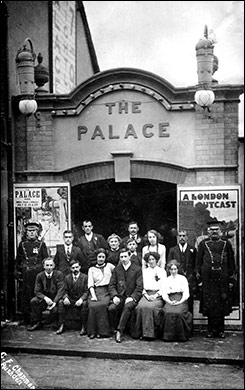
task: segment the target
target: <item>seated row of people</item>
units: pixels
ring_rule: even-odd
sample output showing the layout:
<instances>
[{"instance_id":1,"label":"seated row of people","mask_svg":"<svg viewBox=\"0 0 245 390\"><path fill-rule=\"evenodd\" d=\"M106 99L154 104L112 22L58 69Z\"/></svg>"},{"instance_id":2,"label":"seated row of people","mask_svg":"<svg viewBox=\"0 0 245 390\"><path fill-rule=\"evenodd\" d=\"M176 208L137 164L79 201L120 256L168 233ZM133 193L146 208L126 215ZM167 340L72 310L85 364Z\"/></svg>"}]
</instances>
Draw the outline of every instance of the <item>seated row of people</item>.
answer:
<instances>
[{"instance_id":1,"label":"seated row of people","mask_svg":"<svg viewBox=\"0 0 245 390\"><path fill-rule=\"evenodd\" d=\"M31 301L33 325L27 329L31 331L38 329L42 326L42 313L46 308L54 315L58 314L59 326L56 334L64 333L66 316L69 310L75 309L79 312L81 329L80 336L87 334L90 338L111 337L114 333L116 342L120 343L126 330L133 338L152 339L158 338L168 341L185 341L190 337L192 326L192 315L188 310L189 287L186 277L178 274L179 263L175 260L168 262L169 277L164 269L157 265L161 255L156 252L149 252L145 254L144 259L148 268L143 268L135 262L131 261L129 252L126 248L120 249L119 262L116 266L108 261L107 251L103 248L99 248L96 252L96 264L90 267L87 275L81 272L81 266L78 260L71 260L70 265L70 273L63 278L63 273L55 268L55 262L51 256L43 260L44 271L37 275L35 289L35 296Z\"/></svg>"}]
</instances>

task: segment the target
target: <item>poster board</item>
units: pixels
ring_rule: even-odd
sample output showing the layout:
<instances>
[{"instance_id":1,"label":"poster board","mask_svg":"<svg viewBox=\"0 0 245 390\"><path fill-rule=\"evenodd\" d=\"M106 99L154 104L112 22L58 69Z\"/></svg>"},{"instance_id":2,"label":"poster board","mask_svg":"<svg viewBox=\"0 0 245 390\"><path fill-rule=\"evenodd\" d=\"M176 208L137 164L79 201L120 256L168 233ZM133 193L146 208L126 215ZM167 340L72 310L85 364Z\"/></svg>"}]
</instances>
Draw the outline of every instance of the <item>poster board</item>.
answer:
<instances>
[{"instance_id":1,"label":"poster board","mask_svg":"<svg viewBox=\"0 0 245 390\"><path fill-rule=\"evenodd\" d=\"M222 230L224 235L231 243L234 251L236 268L237 274L236 289L233 300L233 312L226 319L225 324L232 327L235 325L242 326L242 273L241 250L241 190L239 185L221 186L183 186L179 185L177 188L177 205L178 229L184 229L188 231L189 243L197 248L200 241L207 237L207 221L214 219L223 222ZM199 313L199 301L195 301L194 310L194 324L206 324L208 319Z\"/></svg>"},{"instance_id":2,"label":"poster board","mask_svg":"<svg viewBox=\"0 0 245 390\"><path fill-rule=\"evenodd\" d=\"M71 224L70 211L70 182L54 183L39 183L26 183L14 184L13 196L14 204L14 226L15 248L15 257L17 252L17 248L23 235L24 223L29 220L33 220L39 222L42 226L40 237L46 244L49 249L52 256L56 253L56 244L63 244L63 231L70 228Z\"/></svg>"}]
</instances>

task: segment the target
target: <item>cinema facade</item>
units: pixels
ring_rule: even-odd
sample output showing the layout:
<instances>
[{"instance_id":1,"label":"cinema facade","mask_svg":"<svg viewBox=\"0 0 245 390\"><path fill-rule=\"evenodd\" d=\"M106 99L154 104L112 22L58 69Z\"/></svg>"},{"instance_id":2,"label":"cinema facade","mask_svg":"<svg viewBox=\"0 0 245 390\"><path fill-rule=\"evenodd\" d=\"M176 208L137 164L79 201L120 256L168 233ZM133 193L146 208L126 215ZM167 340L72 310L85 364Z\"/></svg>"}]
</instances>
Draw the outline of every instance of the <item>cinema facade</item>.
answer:
<instances>
[{"instance_id":1,"label":"cinema facade","mask_svg":"<svg viewBox=\"0 0 245 390\"><path fill-rule=\"evenodd\" d=\"M65 93L58 90L59 78L55 87L55 72L48 84L48 91L38 90L35 97L38 108L34 115L25 116L18 110L19 94L12 94L11 113L13 141L12 157L13 169L11 178L8 182L8 198L13 202L8 217L11 229L7 231L6 241L13 237L8 258L3 263L9 270L14 269L14 256L20 239L24 221L29 218L38 220L43 226L42 237L54 255L57 242L62 243L62 231L71 227L77 237L81 234L81 224L84 219L91 219L95 231L107 237L114 232L122 236L127 235L127 224L132 220L137 221L143 236L151 227L159 231L168 250L175 242L176 229L188 229L190 243L197 246L200 239L206 236L207 220L216 218L223 221L224 233L231 242L235 252L237 272L237 289L234 295L234 311L226 320L226 329L241 329L243 325L243 210L242 206L243 188L242 144L238 136L238 106L243 89L242 85L221 85L216 81L211 87L216 97L209 111L196 104L194 96L198 86L176 88L162 77L140 69L130 68L118 68L101 72L95 67L96 58L91 51L91 42L86 34L90 47L87 56L90 60L89 70L92 74L87 77L80 76L72 89ZM195 301L194 326L206 325L206 319L198 313L199 302ZM2 284L7 293L5 299L7 309L11 306L9 299L13 302L9 286L14 286L8 277L8 285ZM14 309L18 313L18 287L15 286ZM73 65L78 68L78 59Z\"/></svg>"}]
</instances>

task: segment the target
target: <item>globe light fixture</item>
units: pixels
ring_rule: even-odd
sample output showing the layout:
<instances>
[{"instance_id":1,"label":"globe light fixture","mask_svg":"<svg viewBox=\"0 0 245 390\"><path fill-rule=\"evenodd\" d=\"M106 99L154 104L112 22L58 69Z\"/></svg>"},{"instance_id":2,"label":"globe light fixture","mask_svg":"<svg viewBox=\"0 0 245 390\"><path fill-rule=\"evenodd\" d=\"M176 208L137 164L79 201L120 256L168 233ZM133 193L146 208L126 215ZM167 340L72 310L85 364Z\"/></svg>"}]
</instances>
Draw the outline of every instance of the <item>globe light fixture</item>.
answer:
<instances>
[{"instance_id":1,"label":"globe light fixture","mask_svg":"<svg viewBox=\"0 0 245 390\"><path fill-rule=\"evenodd\" d=\"M19 103L19 108L20 112L24 115L29 116L37 111L37 104L36 100L32 99L21 99Z\"/></svg>"},{"instance_id":2,"label":"globe light fixture","mask_svg":"<svg viewBox=\"0 0 245 390\"><path fill-rule=\"evenodd\" d=\"M215 99L215 95L213 91L208 89L202 89L195 92L195 102L200 106L205 109L205 108L209 108L211 106Z\"/></svg>"}]
</instances>

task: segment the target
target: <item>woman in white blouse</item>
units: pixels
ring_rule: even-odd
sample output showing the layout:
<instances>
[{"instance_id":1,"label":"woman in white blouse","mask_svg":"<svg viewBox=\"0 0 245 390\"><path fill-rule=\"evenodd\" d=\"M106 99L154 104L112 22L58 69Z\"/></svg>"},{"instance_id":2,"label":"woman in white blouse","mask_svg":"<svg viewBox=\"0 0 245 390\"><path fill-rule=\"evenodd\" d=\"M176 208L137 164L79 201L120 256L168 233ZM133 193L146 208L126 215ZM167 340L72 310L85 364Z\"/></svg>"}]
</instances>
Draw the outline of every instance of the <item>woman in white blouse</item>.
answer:
<instances>
[{"instance_id":1,"label":"woman in white blouse","mask_svg":"<svg viewBox=\"0 0 245 390\"><path fill-rule=\"evenodd\" d=\"M143 295L136 307L136 319L134 329L131 335L135 338L140 338L149 340L157 338L159 334L160 317L162 309L164 303L161 296L160 290L163 289L165 282L167 278L166 271L158 266L157 263L159 261L160 255L156 252L149 252L144 255L144 260L148 266L147 268L143 269Z\"/></svg>"},{"instance_id":2,"label":"woman in white blouse","mask_svg":"<svg viewBox=\"0 0 245 390\"><path fill-rule=\"evenodd\" d=\"M157 264L160 268L164 268L165 270L166 260L166 249L165 245L159 243L158 240L159 234L156 230L152 229L147 232L147 235L148 245L145 245L142 249L142 268L146 268L148 266L147 265L144 259L145 254L151 252L157 252L160 256L158 261Z\"/></svg>"},{"instance_id":3,"label":"woman in white blouse","mask_svg":"<svg viewBox=\"0 0 245 390\"><path fill-rule=\"evenodd\" d=\"M108 290L109 283L112 273L112 272L115 267L113 264L106 262L107 258L107 251L103 248L99 248L96 252L97 260L97 264L89 268L88 273L88 288L90 293L88 300L88 306L89 310L88 313L87 332L90 339L96 338L107 337L111 337L111 329L109 323L108 313L107 310L110 300L110 296Z\"/></svg>"},{"instance_id":4,"label":"woman in white blouse","mask_svg":"<svg viewBox=\"0 0 245 390\"><path fill-rule=\"evenodd\" d=\"M178 274L178 270L180 265L177 260L173 259L168 262L167 266L167 270L170 274L167 278L165 283L161 291L163 300L165 301L165 305L163 309L162 332L162 339L165 341L185 341L189 339L192 328L192 314L188 310L189 288L187 278L183 275Z\"/></svg>"}]
</instances>

